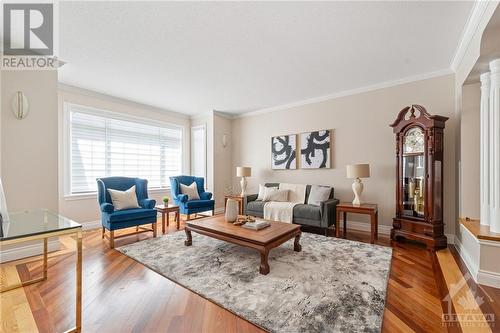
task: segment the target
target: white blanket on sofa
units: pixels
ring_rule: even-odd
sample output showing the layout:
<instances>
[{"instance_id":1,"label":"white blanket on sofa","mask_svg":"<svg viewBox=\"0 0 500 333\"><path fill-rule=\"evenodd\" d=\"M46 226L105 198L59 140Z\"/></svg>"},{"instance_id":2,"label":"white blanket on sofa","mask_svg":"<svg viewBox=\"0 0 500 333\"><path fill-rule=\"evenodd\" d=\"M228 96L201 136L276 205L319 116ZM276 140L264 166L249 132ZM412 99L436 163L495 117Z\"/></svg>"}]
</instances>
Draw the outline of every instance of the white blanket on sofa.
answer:
<instances>
[{"instance_id":1,"label":"white blanket on sofa","mask_svg":"<svg viewBox=\"0 0 500 333\"><path fill-rule=\"evenodd\" d=\"M282 183L278 186L280 190L288 190L288 202L282 202L270 201L265 203L264 208L264 218L269 220L285 222L292 223L293 219L293 210L295 205L304 203L305 199L306 185L302 184L294 184Z\"/></svg>"}]
</instances>

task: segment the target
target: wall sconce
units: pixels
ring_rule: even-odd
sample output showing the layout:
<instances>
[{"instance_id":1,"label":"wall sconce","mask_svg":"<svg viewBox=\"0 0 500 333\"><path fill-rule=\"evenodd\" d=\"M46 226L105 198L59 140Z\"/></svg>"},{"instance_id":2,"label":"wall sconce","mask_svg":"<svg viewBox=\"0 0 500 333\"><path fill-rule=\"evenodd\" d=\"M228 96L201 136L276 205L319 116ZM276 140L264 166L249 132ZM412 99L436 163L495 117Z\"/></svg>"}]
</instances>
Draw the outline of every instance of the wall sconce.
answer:
<instances>
[{"instance_id":1,"label":"wall sconce","mask_svg":"<svg viewBox=\"0 0 500 333\"><path fill-rule=\"evenodd\" d=\"M225 149L227 145L227 136L228 135L224 134L222 136L222 145Z\"/></svg>"},{"instance_id":2,"label":"wall sconce","mask_svg":"<svg viewBox=\"0 0 500 333\"><path fill-rule=\"evenodd\" d=\"M17 91L12 101L12 110L15 117L20 120L25 119L29 111L29 103L27 98L22 91Z\"/></svg>"}]
</instances>

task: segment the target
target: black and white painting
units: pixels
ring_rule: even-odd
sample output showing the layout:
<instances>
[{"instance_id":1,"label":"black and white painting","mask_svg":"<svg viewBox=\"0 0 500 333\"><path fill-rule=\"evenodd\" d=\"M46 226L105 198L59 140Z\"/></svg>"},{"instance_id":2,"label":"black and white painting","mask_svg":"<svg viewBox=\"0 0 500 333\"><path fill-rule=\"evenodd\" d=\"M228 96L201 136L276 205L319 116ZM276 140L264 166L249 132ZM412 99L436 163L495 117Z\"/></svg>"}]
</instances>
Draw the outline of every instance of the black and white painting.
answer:
<instances>
[{"instance_id":1,"label":"black and white painting","mask_svg":"<svg viewBox=\"0 0 500 333\"><path fill-rule=\"evenodd\" d=\"M301 168L306 169L326 168L330 168L330 153L331 143L330 130L320 130L318 131L308 132L300 134L300 162Z\"/></svg>"},{"instance_id":2,"label":"black and white painting","mask_svg":"<svg viewBox=\"0 0 500 333\"><path fill-rule=\"evenodd\" d=\"M296 152L296 143L297 135L293 134L294 135L288 135L272 137L271 141L272 161L272 169L297 169Z\"/></svg>"}]
</instances>

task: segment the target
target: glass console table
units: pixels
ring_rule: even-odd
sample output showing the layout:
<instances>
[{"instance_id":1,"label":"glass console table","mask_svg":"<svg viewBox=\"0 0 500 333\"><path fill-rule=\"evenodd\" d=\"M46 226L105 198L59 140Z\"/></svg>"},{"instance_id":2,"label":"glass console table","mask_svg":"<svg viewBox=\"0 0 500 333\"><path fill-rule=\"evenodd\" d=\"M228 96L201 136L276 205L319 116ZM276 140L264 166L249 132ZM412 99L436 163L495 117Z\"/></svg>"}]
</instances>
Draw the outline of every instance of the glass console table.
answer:
<instances>
[{"instance_id":1,"label":"glass console table","mask_svg":"<svg viewBox=\"0 0 500 333\"><path fill-rule=\"evenodd\" d=\"M66 235L75 235L77 252L76 269L76 326L67 331L70 332L81 332L82 274L82 225L48 210L42 209L33 209L9 214L9 222L5 222L1 223L0 234L0 246L35 240L43 240L43 273L42 277L37 278L7 286L1 286L0 291L2 293L10 290L46 280L47 276L48 238Z\"/></svg>"}]
</instances>

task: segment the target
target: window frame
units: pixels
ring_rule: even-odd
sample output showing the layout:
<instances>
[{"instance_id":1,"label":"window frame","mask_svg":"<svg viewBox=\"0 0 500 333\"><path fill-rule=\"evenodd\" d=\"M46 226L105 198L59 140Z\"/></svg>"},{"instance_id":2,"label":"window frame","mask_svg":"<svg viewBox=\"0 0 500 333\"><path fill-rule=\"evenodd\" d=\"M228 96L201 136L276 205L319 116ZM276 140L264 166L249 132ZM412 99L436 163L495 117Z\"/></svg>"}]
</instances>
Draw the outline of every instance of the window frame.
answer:
<instances>
[{"instance_id":1,"label":"window frame","mask_svg":"<svg viewBox=\"0 0 500 333\"><path fill-rule=\"evenodd\" d=\"M76 112L122 121L132 122L140 124L158 127L173 127L179 129L181 134L181 166L180 164L181 174L184 170L185 164L184 158L185 150L185 126L173 123L136 116L113 111L106 110L83 104L63 101L63 139L64 161L63 167L64 169L64 200L75 200L97 198L97 191L81 193L71 193L72 162L71 149L71 118L72 106L81 109ZM148 193L164 193L171 190L168 184L166 187L148 189Z\"/></svg>"}]
</instances>

